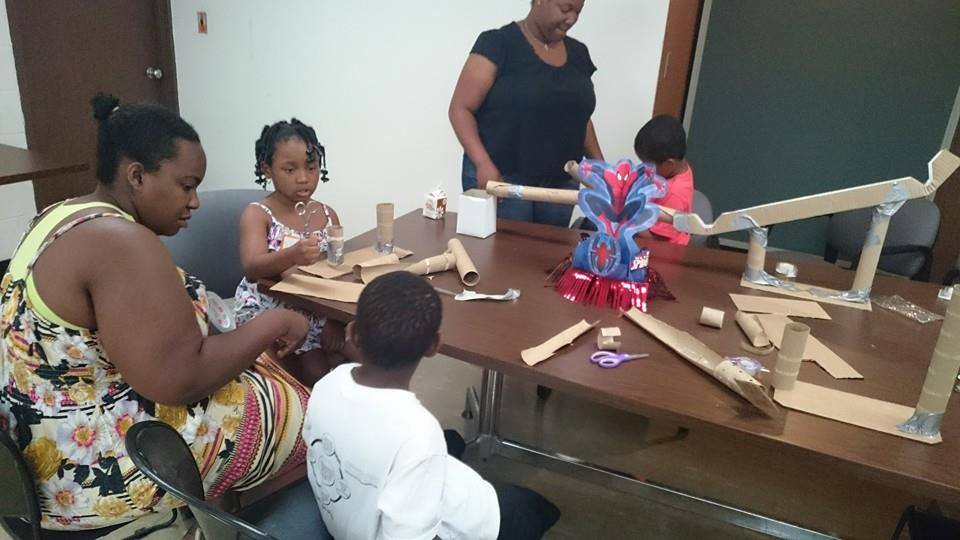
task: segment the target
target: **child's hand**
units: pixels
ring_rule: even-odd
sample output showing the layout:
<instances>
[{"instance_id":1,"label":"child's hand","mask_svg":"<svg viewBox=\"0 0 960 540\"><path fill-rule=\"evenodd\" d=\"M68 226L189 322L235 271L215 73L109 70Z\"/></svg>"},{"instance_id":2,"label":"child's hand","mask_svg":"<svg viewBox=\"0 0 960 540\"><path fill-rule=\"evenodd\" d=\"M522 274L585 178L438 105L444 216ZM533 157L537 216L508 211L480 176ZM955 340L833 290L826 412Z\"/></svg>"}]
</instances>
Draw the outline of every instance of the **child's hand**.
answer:
<instances>
[{"instance_id":1,"label":"child's hand","mask_svg":"<svg viewBox=\"0 0 960 540\"><path fill-rule=\"evenodd\" d=\"M302 344L305 341L309 327L309 323L306 317L296 311L285 309L276 309L271 311L281 318L281 327L284 333L276 339L276 349L278 358L282 358L296 351Z\"/></svg>"},{"instance_id":2,"label":"child's hand","mask_svg":"<svg viewBox=\"0 0 960 540\"><path fill-rule=\"evenodd\" d=\"M321 254L318 237L311 235L286 249L289 249L293 256L293 265L297 266L313 264L320 260Z\"/></svg>"},{"instance_id":3,"label":"child's hand","mask_svg":"<svg viewBox=\"0 0 960 540\"><path fill-rule=\"evenodd\" d=\"M486 189L486 186L489 181L501 181L501 176L500 172L492 162L487 165L482 165L477 167L477 180L479 189Z\"/></svg>"},{"instance_id":4,"label":"child's hand","mask_svg":"<svg viewBox=\"0 0 960 540\"><path fill-rule=\"evenodd\" d=\"M327 352L341 352L344 348L346 339L345 334L345 330L343 324L336 321L328 320L323 329L320 335L320 341L323 350Z\"/></svg>"}]
</instances>

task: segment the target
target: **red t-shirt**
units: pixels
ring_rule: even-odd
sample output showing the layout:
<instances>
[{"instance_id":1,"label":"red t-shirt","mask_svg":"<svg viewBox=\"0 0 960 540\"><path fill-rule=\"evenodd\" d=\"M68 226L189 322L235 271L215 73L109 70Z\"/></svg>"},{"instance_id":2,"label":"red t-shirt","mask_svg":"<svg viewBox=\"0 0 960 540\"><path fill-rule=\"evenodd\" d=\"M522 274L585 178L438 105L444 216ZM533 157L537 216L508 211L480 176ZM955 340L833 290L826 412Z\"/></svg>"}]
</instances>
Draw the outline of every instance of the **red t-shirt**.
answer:
<instances>
[{"instance_id":1,"label":"red t-shirt","mask_svg":"<svg viewBox=\"0 0 960 540\"><path fill-rule=\"evenodd\" d=\"M692 207L694 188L692 168L688 166L687 170L667 180L668 185L666 195L660 199L651 199L653 203L685 213L692 213ZM687 245L690 239L690 234L677 231L670 222L658 222L649 229L651 233L671 243Z\"/></svg>"}]
</instances>

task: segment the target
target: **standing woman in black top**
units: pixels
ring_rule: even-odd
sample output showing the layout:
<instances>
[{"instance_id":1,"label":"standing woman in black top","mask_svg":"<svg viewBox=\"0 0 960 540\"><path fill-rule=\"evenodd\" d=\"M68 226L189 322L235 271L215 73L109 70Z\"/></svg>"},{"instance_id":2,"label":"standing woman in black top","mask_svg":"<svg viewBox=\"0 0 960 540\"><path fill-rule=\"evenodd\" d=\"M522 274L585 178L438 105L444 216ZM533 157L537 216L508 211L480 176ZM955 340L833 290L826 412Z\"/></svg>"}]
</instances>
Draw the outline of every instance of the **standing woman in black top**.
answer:
<instances>
[{"instance_id":1,"label":"standing woman in black top","mask_svg":"<svg viewBox=\"0 0 960 540\"><path fill-rule=\"evenodd\" d=\"M577 21L585 0L534 0L525 19L480 34L463 68L450 104L449 116L455 132L465 151L462 178L463 189L484 188L488 181L500 180L523 185L576 189L578 185L562 170L566 161L584 158L604 159L590 118L597 102L591 77L596 69L584 44L566 35ZM569 224L572 206L506 199L499 206L498 217L564 226Z\"/></svg>"}]
</instances>

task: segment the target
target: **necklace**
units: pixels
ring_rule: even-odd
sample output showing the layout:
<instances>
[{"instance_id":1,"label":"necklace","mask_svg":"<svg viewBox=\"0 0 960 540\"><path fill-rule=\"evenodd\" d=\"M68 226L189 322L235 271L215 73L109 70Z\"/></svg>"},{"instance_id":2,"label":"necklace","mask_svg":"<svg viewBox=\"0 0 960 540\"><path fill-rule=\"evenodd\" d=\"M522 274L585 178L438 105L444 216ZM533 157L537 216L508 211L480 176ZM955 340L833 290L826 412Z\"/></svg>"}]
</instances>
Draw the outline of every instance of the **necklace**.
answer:
<instances>
[{"instance_id":1,"label":"necklace","mask_svg":"<svg viewBox=\"0 0 960 540\"><path fill-rule=\"evenodd\" d=\"M550 45L547 43L542 41L535 37L531 31L527 28L526 24L525 19L520 21L520 25L524 33L526 34L534 41L538 44L542 45L546 51L550 51Z\"/></svg>"}]
</instances>

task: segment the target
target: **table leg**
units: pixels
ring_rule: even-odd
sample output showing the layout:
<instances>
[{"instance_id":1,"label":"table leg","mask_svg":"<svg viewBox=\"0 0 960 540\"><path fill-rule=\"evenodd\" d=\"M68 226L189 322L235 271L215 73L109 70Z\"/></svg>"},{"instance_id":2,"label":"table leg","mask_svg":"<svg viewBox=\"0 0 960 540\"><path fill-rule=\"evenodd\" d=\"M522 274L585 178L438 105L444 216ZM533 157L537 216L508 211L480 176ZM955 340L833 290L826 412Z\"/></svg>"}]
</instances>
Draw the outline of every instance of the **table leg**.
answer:
<instances>
[{"instance_id":1,"label":"table leg","mask_svg":"<svg viewBox=\"0 0 960 540\"><path fill-rule=\"evenodd\" d=\"M700 497L635 477L628 473L588 462L578 458L502 438L497 431L497 423L500 414L503 394L503 374L484 368L479 402L477 436L470 442L465 456L467 460L478 458L485 460L495 455L553 471L564 475L604 486L619 491L632 494L682 510L780 538L803 539L829 539L835 537L705 498ZM681 427L676 434L654 444L686 438L687 430Z\"/></svg>"}]
</instances>

